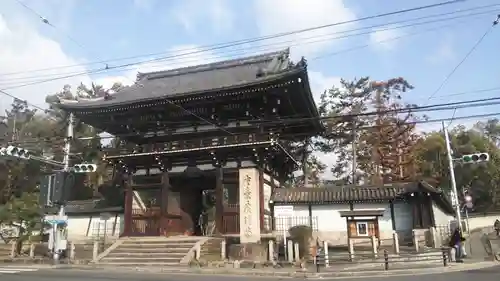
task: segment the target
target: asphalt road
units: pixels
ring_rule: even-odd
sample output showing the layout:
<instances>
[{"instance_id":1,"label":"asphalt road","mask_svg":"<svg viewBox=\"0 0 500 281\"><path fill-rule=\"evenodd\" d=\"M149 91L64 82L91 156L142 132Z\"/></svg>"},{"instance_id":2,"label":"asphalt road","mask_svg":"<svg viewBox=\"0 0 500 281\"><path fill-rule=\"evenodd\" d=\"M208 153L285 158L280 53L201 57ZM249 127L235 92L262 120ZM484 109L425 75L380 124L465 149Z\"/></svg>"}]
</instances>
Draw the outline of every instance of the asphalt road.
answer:
<instances>
[{"instance_id":1,"label":"asphalt road","mask_svg":"<svg viewBox=\"0 0 500 281\"><path fill-rule=\"evenodd\" d=\"M187 281L231 281L236 279L242 281L259 280L261 281L282 279L291 279L289 278L276 278L260 277L238 276L204 275L170 274L158 274L134 272L121 272L116 270L112 271L96 270L98 271L88 270L60 269L54 270L42 270L27 272L10 273L4 274L0 273L0 281L85 281L89 280L98 281ZM500 274L500 266L476 270L438 274L406 276L394 276L372 277L368 278L373 281L385 281L389 280L394 281L461 281L479 280L484 281L497 281ZM335 280L357 281L361 278L335 278ZM318 280L330 279L326 277ZM361 279L368 279L365 277Z\"/></svg>"}]
</instances>

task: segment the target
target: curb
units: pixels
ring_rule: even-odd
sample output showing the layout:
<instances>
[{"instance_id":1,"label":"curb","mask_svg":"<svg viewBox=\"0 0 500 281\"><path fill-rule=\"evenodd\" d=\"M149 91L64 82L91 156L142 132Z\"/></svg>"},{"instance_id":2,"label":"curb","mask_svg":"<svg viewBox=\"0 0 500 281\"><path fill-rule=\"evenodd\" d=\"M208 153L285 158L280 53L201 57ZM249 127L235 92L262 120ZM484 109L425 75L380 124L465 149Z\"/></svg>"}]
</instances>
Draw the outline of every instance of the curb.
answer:
<instances>
[{"instance_id":1,"label":"curb","mask_svg":"<svg viewBox=\"0 0 500 281\"><path fill-rule=\"evenodd\" d=\"M364 278L390 276L400 276L437 274L466 271L487 268L499 265L499 262L479 262L468 264L452 265L447 267L431 268L407 269L403 269L384 271L371 271L365 272L361 271L343 272L325 272L291 271L287 272L283 271L265 271L253 270L223 269L179 268L172 268L122 267L90 266L83 266L61 265L51 267L57 269L95 270L118 271L127 271L144 272L157 274L161 274L198 275L208 274L213 275L240 276L268 277L306 278L311 279L328 278L333 279L356 278Z\"/></svg>"}]
</instances>

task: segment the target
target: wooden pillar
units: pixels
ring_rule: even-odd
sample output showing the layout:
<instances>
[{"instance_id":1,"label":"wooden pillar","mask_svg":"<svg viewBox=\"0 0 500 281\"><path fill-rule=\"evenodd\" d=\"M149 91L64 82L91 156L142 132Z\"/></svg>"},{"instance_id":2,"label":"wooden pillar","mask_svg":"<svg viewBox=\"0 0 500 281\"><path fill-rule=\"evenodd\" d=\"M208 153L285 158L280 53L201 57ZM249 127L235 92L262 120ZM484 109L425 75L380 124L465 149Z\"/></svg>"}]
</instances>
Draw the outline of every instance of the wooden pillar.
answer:
<instances>
[{"instance_id":1,"label":"wooden pillar","mask_svg":"<svg viewBox=\"0 0 500 281\"><path fill-rule=\"evenodd\" d=\"M264 212L265 214L264 195L264 171L262 167L260 170L259 168L259 183L258 181L259 187L259 203L260 223L260 229L264 231L265 227L264 221L265 219ZM272 181L273 179L270 175L270 180Z\"/></svg>"},{"instance_id":2,"label":"wooden pillar","mask_svg":"<svg viewBox=\"0 0 500 281\"><path fill-rule=\"evenodd\" d=\"M131 175L127 174L123 174L124 180L125 195L124 214L124 231L123 235L128 236L132 235L132 224L133 192L131 179Z\"/></svg>"},{"instance_id":3,"label":"wooden pillar","mask_svg":"<svg viewBox=\"0 0 500 281\"><path fill-rule=\"evenodd\" d=\"M168 171L164 171L163 170L161 184L162 182L161 193L161 203L160 201L161 210L160 229L161 235L167 235L168 230L169 232L168 225L168 205L170 186L170 178L169 173Z\"/></svg>"},{"instance_id":4,"label":"wooden pillar","mask_svg":"<svg viewBox=\"0 0 500 281\"><path fill-rule=\"evenodd\" d=\"M394 203L391 199L390 204L390 212L391 216L392 230L395 231L396 229L395 212L394 207Z\"/></svg>"},{"instance_id":5,"label":"wooden pillar","mask_svg":"<svg viewBox=\"0 0 500 281\"><path fill-rule=\"evenodd\" d=\"M215 215L216 231L219 235L224 233L223 227L224 201L224 195L223 172L223 168L221 167L217 167L216 170L216 177L215 200Z\"/></svg>"}]
</instances>

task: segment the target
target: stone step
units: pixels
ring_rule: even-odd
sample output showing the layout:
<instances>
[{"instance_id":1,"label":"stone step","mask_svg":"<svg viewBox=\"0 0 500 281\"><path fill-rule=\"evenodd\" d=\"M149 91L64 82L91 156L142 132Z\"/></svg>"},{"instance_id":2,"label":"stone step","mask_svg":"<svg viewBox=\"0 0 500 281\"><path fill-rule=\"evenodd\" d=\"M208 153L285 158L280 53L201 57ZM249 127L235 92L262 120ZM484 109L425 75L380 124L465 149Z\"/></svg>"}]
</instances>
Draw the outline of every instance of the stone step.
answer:
<instances>
[{"instance_id":1,"label":"stone step","mask_svg":"<svg viewBox=\"0 0 500 281\"><path fill-rule=\"evenodd\" d=\"M113 251L106 256L107 257L129 257L133 256L142 257L142 256L149 257L153 258L166 256L171 257L183 257L188 253L186 252L115 252Z\"/></svg>"},{"instance_id":2,"label":"stone step","mask_svg":"<svg viewBox=\"0 0 500 281\"><path fill-rule=\"evenodd\" d=\"M120 257L122 258L114 257L105 257L98 262L101 263L133 263L144 264L159 263L157 262L166 263L175 263L179 264L182 258L166 258L168 257L156 258L146 257L142 258L138 257L128 258Z\"/></svg>"},{"instance_id":3,"label":"stone step","mask_svg":"<svg viewBox=\"0 0 500 281\"><path fill-rule=\"evenodd\" d=\"M173 248L146 248L122 247L120 246L116 248L111 252L125 253L129 252L142 253L169 253L182 252L186 252L186 253L193 247Z\"/></svg>"},{"instance_id":4,"label":"stone step","mask_svg":"<svg viewBox=\"0 0 500 281\"><path fill-rule=\"evenodd\" d=\"M161 266L179 266L179 262L140 262L132 261L120 262L116 262L112 261L114 262L99 262L99 264L113 266L134 266L141 267L156 266L154 267Z\"/></svg>"},{"instance_id":5,"label":"stone step","mask_svg":"<svg viewBox=\"0 0 500 281\"><path fill-rule=\"evenodd\" d=\"M134 247L178 247L182 247L193 246L197 243L188 242L190 243L151 243L147 242L149 243L122 243L121 246Z\"/></svg>"}]
</instances>

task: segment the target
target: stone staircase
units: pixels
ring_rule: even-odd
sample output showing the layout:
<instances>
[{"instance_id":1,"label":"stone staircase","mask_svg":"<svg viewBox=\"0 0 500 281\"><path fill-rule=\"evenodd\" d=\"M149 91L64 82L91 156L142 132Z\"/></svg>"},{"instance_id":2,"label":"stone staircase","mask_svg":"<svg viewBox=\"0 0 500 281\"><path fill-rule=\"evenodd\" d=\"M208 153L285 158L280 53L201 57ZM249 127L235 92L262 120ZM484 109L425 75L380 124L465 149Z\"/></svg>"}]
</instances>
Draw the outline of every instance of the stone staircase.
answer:
<instances>
[{"instance_id":1,"label":"stone staircase","mask_svg":"<svg viewBox=\"0 0 500 281\"><path fill-rule=\"evenodd\" d=\"M103 252L102 256L96 263L101 265L124 266L168 266L185 265L194 257L195 247L198 244L202 245L211 238L205 237L199 237L180 236L176 237L155 237L125 238L121 239L114 244L107 250Z\"/></svg>"}]
</instances>

